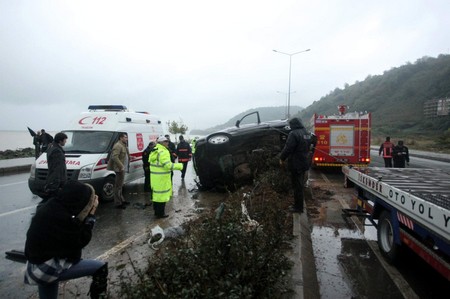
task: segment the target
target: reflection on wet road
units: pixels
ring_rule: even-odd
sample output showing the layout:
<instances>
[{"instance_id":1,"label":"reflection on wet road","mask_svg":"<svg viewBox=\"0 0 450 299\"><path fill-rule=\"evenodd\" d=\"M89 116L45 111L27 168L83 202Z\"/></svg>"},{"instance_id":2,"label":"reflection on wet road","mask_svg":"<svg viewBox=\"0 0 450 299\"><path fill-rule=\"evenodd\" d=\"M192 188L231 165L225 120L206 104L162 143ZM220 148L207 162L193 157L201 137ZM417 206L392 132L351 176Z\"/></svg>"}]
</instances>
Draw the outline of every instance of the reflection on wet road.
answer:
<instances>
[{"instance_id":1,"label":"reflection on wet road","mask_svg":"<svg viewBox=\"0 0 450 299\"><path fill-rule=\"evenodd\" d=\"M160 225L164 229L170 227L177 227L187 219L196 216L196 211L206 205L218 204L224 198L224 194L204 192L198 194L194 180L195 175L190 162L184 182L180 177L180 172L175 172L173 180L174 188L173 199L166 205L166 211L171 217L164 219L155 219L153 208L144 204L149 202L149 193L143 193L143 179L137 180L124 186L124 195L131 204L124 210L114 209L112 202L101 203L97 210L97 221L93 233L93 239L83 251L83 258L96 258L117 252L119 247L124 246L156 225ZM27 186L28 173L0 177L0 193L2 194L0 204L0 247L3 252L14 250L23 250L27 231L32 216L41 198L32 195ZM24 264L16 262L3 258L0 262L0 298L27 298L36 292L36 287L24 285L23 278Z\"/></svg>"},{"instance_id":2,"label":"reflection on wet road","mask_svg":"<svg viewBox=\"0 0 450 299\"><path fill-rule=\"evenodd\" d=\"M366 221L366 225L361 225L364 220L355 217L347 218L347 222L342 216L342 208L355 208L353 196L354 190L343 188L344 176L338 171L310 170L310 183L313 200L307 203L309 220L312 226L311 235L321 298L445 298L450 294L450 283L446 280L414 254L407 251L395 267L386 263L381 256L376 241L376 229L372 226L365 226L371 222Z\"/></svg>"}]
</instances>

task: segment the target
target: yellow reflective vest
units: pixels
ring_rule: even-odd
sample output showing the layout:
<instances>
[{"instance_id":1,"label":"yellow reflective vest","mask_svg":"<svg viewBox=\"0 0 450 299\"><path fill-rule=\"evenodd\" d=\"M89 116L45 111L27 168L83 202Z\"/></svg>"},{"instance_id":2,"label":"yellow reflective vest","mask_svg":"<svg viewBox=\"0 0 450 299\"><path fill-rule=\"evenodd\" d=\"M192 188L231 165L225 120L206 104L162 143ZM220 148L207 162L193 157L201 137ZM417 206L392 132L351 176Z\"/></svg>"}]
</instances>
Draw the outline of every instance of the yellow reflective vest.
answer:
<instances>
[{"instance_id":1,"label":"yellow reflective vest","mask_svg":"<svg viewBox=\"0 0 450 299\"><path fill-rule=\"evenodd\" d=\"M193 139L191 142L191 149L192 155L195 154L196 140L197 139Z\"/></svg>"},{"instance_id":2,"label":"yellow reflective vest","mask_svg":"<svg viewBox=\"0 0 450 299\"><path fill-rule=\"evenodd\" d=\"M152 190L152 200L155 202L168 202L172 194L172 185L171 172L174 170L183 170L183 163L172 163L169 150L161 144L157 144L151 152L149 157L150 171L150 178Z\"/></svg>"}]
</instances>

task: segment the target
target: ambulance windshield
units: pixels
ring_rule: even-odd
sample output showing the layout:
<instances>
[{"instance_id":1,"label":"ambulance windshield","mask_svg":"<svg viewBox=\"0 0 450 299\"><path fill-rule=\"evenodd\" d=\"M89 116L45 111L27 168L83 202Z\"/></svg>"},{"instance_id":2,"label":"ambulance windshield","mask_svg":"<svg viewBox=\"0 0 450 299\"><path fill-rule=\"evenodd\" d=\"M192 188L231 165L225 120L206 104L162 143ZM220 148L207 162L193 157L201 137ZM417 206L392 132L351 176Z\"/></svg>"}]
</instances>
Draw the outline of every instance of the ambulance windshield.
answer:
<instances>
[{"instance_id":1,"label":"ambulance windshield","mask_svg":"<svg viewBox=\"0 0 450 299\"><path fill-rule=\"evenodd\" d=\"M68 137L67 141L64 147L65 153L105 153L110 147L114 143L113 137L115 132L99 131L63 131Z\"/></svg>"}]
</instances>

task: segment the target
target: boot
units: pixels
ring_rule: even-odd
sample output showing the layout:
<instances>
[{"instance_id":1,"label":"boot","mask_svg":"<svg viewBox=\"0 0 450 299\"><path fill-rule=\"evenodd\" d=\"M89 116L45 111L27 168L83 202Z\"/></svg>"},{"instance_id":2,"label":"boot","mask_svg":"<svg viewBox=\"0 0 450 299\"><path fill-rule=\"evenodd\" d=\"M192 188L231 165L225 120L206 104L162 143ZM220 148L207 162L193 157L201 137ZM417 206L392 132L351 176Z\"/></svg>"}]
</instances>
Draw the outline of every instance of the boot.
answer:
<instances>
[{"instance_id":1,"label":"boot","mask_svg":"<svg viewBox=\"0 0 450 299\"><path fill-rule=\"evenodd\" d=\"M106 298L107 292L107 285L108 267L108 263L106 263L94 273L92 277L92 282L90 288L89 294L91 299L95 299Z\"/></svg>"}]
</instances>

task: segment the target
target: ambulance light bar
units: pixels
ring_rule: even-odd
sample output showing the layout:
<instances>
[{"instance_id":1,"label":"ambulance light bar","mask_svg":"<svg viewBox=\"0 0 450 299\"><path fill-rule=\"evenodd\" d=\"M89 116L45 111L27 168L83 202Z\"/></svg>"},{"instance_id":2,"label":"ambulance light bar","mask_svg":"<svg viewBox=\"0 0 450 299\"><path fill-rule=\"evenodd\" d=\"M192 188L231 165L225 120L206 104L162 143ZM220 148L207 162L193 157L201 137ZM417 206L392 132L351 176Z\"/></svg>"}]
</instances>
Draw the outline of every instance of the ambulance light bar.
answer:
<instances>
[{"instance_id":1,"label":"ambulance light bar","mask_svg":"<svg viewBox=\"0 0 450 299\"><path fill-rule=\"evenodd\" d=\"M92 110L96 111L94 110L114 111L127 111L127 107L123 105L90 105L88 108L88 110L92 111Z\"/></svg>"}]
</instances>

